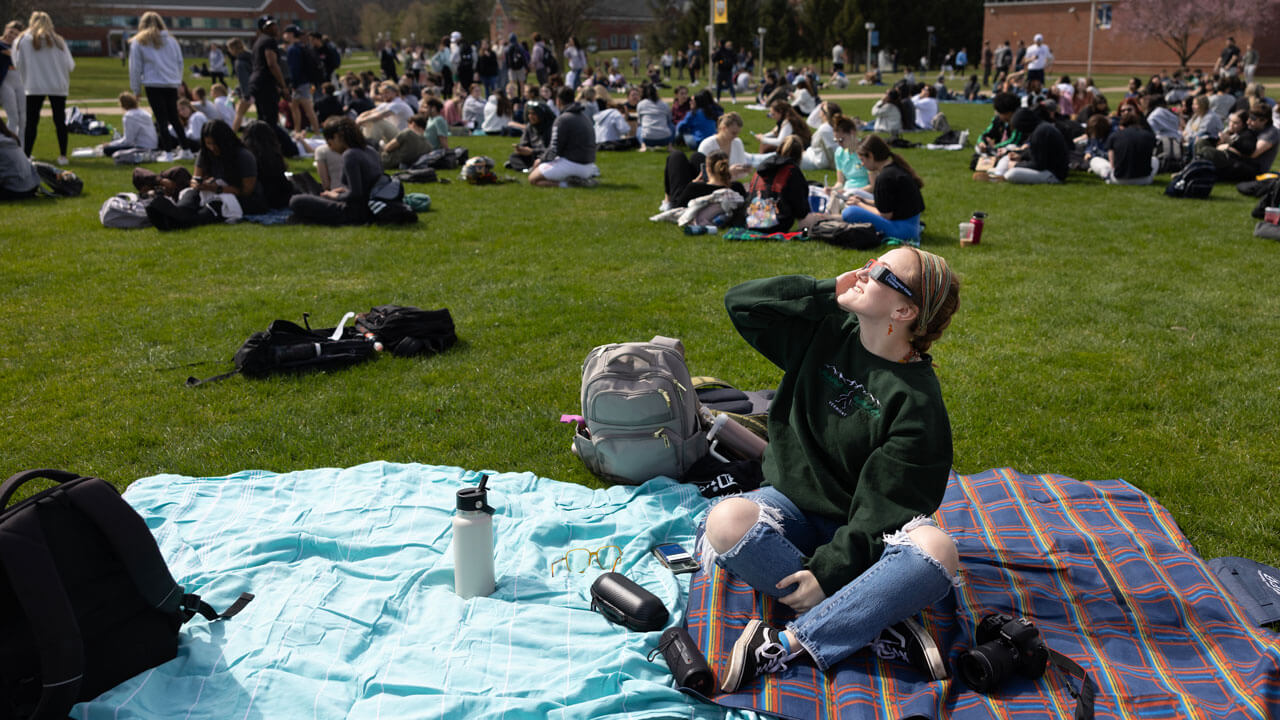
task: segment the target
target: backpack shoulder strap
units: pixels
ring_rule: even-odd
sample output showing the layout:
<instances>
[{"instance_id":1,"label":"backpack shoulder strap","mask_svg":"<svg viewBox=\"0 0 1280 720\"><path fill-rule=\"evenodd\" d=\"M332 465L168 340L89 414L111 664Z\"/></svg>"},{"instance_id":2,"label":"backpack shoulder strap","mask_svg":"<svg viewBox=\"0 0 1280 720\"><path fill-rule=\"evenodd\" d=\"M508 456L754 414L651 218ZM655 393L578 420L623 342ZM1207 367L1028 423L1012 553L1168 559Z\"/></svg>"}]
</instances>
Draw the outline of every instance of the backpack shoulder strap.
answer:
<instances>
[{"instance_id":1,"label":"backpack shoulder strap","mask_svg":"<svg viewBox=\"0 0 1280 720\"><path fill-rule=\"evenodd\" d=\"M226 612L218 613L196 595L184 593L172 576L146 523L108 483L95 477L69 488L66 494L74 506L93 521L112 546L144 600L153 607L163 612L180 616L184 623L198 613L209 620L226 619L238 613L255 596L245 592Z\"/></svg>"},{"instance_id":2,"label":"backpack shoulder strap","mask_svg":"<svg viewBox=\"0 0 1280 720\"><path fill-rule=\"evenodd\" d=\"M0 527L0 567L8 577L15 596L25 615L39 652L42 689L39 701L31 717L36 718L66 716L76 702L83 678L84 652L80 629L65 588L55 567L36 514L37 506L29 505L13 512Z\"/></svg>"},{"instance_id":3,"label":"backpack shoulder strap","mask_svg":"<svg viewBox=\"0 0 1280 720\"><path fill-rule=\"evenodd\" d=\"M776 174L772 186L772 192L776 195L780 196L790 176L793 165L789 163L783 165Z\"/></svg>"},{"instance_id":4,"label":"backpack shoulder strap","mask_svg":"<svg viewBox=\"0 0 1280 720\"><path fill-rule=\"evenodd\" d=\"M181 608L182 591L170 573L153 536L143 520L108 483L95 477L67 488L67 497L78 510L91 519L106 538L131 577L144 600L153 607L167 613L179 613Z\"/></svg>"}]
</instances>

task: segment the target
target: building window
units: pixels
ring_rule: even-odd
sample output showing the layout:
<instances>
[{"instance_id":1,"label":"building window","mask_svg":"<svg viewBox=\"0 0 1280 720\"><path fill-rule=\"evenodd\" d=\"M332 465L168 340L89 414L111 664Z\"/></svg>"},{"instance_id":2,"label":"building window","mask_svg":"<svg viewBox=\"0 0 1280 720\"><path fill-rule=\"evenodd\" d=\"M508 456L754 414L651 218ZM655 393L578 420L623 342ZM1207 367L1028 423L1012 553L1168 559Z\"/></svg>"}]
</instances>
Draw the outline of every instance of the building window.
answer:
<instances>
[{"instance_id":1,"label":"building window","mask_svg":"<svg viewBox=\"0 0 1280 720\"><path fill-rule=\"evenodd\" d=\"M1096 21L1098 29L1110 29L1112 25L1112 5L1108 3L1097 5L1097 16Z\"/></svg>"},{"instance_id":2,"label":"building window","mask_svg":"<svg viewBox=\"0 0 1280 720\"><path fill-rule=\"evenodd\" d=\"M233 29L243 29L243 18L230 18L230 27Z\"/></svg>"}]
</instances>

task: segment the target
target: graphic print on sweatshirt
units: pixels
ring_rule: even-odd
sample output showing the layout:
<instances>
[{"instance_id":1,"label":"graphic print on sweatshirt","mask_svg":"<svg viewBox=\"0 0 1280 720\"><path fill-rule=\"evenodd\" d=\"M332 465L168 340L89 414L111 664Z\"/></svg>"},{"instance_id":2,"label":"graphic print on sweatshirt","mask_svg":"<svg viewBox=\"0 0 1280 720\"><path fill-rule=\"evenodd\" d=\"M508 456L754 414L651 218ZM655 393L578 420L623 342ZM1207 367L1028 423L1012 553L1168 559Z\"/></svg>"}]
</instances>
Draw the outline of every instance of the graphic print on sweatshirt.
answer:
<instances>
[{"instance_id":1,"label":"graphic print on sweatshirt","mask_svg":"<svg viewBox=\"0 0 1280 720\"><path fill-rule=\"evenodd\" d=\"M831 363L822 368L822 376L825 382L829 385L838 393L834 399L828 401L828 405L841 417L847 417L856 409L860 408L874 418L879 417L881 406L879 401L858 381L847 378Z\"/></svg>"}]
</instances>

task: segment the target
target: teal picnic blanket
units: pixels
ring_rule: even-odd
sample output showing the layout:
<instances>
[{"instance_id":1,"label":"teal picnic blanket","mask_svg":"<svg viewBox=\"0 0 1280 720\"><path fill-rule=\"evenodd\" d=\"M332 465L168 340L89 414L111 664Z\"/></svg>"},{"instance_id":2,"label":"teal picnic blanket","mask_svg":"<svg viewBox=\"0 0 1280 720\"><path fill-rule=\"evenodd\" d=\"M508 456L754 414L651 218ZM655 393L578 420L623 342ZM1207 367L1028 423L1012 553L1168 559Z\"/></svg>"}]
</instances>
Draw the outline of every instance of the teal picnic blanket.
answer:
<instances>
[{"instance_id":1,"label":"teal picnic blanket","mask_svg":"<svg viewBox=\"0 0 1280 720\"><path fill-rule=\"evenodd\" d=\"M410 718L699 718L754 717L688 698L675 690L663 660L646 661L661 632L635 633L610 623L590 608L589 587L605 562L658 596L672 614L668 626L682 622L689 576L674 577L649 552L662 541L692 545L697 518L708 506L695 487L660 478L640 486L593 490L524 473L492 475L488 485L494 514L497 589L491 596L463 601L454 594L451 526L456 490L478 482L479 474L450 467L372 463L346 469L320 469L281 474L251 471L213 479L163 475L137 480L125 493L126 500L144 517L179 583L221 609L246 590L257 598L231 621L210 624L198 619L183 628L178 657L74 709L74 718L153 719Z\"/></svg>"}]
</instances>

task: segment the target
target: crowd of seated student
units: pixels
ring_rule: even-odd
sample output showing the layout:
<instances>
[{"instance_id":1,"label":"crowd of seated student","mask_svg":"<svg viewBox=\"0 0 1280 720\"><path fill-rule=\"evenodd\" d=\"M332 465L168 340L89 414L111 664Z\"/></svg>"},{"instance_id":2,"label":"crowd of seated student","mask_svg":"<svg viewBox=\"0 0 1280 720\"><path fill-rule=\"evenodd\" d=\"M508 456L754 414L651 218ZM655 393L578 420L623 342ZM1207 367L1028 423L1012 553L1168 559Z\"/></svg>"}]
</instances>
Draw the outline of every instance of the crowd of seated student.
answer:
<instances>
[{"instance_id":1,"label":"crowd of seated student","mask_svg":"<svg viewBox=\"0 0 1280 720\"><path fill-rule=\"evenodd\" d=\"M1137 77L1130 80L1129 91L1112 115L1104 95L1095 88L1090 78L1071 83L1066 75L1055 85L1043 89L1033 81L1021 88L1017 77L1009 78L994 99L995 118L977 142L977 154L1000 159L992 171L975 173L975 179L1002 179L1018 182L1061 182L1066 176L1061 170L1060 145L1044 130L1035 144L1030 137L1043 123L1055 126L1068 148L1072 167L1086 169L1114 184L1150 184L1164 157L1174 169L1195 157L1212 161L1220 181L1237 182L1251 179L1271 169L1280 141L1280 115L1260 84L1243 85L1238 78L1206 79L1200 72L1154 75L1144 85ZM1018 111L1017 120L1010 109L1020 105L1035 116Z\"/></svg>"}]
</instances>

